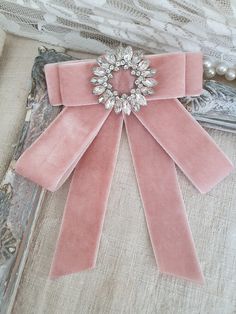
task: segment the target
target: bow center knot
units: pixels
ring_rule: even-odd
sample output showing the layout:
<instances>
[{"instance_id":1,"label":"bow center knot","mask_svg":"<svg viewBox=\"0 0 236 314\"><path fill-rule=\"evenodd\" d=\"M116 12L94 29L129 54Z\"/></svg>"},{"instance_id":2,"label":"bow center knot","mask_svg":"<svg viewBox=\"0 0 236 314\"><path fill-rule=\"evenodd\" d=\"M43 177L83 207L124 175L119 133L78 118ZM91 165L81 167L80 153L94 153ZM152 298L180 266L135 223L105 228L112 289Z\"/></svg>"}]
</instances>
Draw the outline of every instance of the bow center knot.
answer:
<instances>
[{"instance_id":1,"label":"bow center knot","mask_svg":"<svg viewBox=\"0 0 236 314\"><path fill-rule=\"evenodd\" d=\"M124 47L120 46L115 51L109 52L102 56L98 57L97 62L98 66L93 68L93 72L95 76L91 78L91 83L95 85L92 92L99 97L97 102L104 104L106 110L114 109L117 114L122 112L128 115L132 112L138 112L142 106L146 106L147 104L146 96L154 93L153 87L157 85L157 81L152 77L156 75L156 69L150 67L149 60L144 58L143 52L139 50L135 51L130 46Z\"/></svg>"}]
</instances>

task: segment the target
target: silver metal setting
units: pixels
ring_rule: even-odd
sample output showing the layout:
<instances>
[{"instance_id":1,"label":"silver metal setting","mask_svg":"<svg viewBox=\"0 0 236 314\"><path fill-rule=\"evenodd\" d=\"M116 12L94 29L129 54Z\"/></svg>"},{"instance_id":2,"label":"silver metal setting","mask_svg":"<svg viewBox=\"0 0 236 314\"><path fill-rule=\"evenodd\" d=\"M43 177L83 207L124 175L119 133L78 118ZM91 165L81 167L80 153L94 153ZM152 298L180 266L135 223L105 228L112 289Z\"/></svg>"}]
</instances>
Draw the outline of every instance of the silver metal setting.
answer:
<instances>
[{"instance_id":1,"label":"silver metal setting","mask_svg":"<svg viewBox=\"0 0 236 314\"><path fill-rule=\"evenodd\" d=\"M147 105L147 101L145 96L150 95L154 93L153 87L157 85L157 81L152 77L156 75L156 69L150 68L149 65L149 60L145 59L142 51L138 50L134 51L131 46L124 47L120 46L115 50L97 58L98 67L93 68L94 78L93 76L90 82L96 86L93 89L93 93L99 97L98 102L104 105L106 110L114 109L115 113L122 113L129 115L132 111L137 112L141 109L141 107ZM113 77L113 72L119 71L120 69L129 70L131 75L135 76L134 87L130 90L129 94L121 94L116 89L115 91L110 81Z\"/></svg>"}]
</instances>

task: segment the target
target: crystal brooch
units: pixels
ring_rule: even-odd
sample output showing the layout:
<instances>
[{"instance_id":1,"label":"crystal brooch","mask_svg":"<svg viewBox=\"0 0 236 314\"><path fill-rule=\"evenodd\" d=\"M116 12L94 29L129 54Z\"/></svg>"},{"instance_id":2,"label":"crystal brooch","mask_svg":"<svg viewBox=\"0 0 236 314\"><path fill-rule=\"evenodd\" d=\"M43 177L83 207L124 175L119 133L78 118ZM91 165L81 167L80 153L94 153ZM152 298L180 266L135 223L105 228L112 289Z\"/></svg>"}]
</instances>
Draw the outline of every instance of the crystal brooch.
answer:
<instances>
[{"instance_id":1,"label":"crystal brooch","mask_svg":"<svg viewBox=\"0 0 236 314\"><path fill-rule=\"evenodd\" d=\"M117 114L122 112L128 115L132 112L138 112L142 106L147 106L147 101L145 96L150 95L154 93L153 87L157 85L157 81L152 77L156 75L156 70L149 67L149 60L145 59L142 51L138 50L137 51L133 50L131 46L124 47L120 45L115 51L109 52L102 56L98 57L97 62L98 66L93 68L94 78L93 76L90 82L96 86L93 89L93 94L98 96L98 102L104 105L107 110L113 109ZM120 95L118 91L114 89L110 81L113 77L113 73L120 70L120 69L129 70L131 75L135 76L134 85L128 94L124 94Z\"/></svg>"}]
</instances>

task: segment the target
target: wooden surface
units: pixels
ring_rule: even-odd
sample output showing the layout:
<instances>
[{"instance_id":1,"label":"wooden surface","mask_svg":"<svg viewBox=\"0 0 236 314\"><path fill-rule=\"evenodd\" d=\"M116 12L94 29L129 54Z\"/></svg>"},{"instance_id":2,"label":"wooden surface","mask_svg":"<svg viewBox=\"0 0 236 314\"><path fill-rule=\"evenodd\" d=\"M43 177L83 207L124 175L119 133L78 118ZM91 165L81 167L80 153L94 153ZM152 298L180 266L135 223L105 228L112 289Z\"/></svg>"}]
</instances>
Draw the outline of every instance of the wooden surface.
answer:
<instances>
[{"instance_id":1,"label":"wooden surface","mask_svg":"<svg viewBox=\"0 0 236 314\"><path fill-rule=\"evenodd\" d=\"M236 260L235 241L236 219L236 194L232 193L236 188L236 180L235 173L206 195L200 195L191 185L182 174L178 172L180 182L192 231L203 270L206 277L206 285L202 287L170 276L160 274L155 262L146 227L145 219L138 191L125 132L123 132L116 171L114 176L96 268L92 270L61 278L53 281L48 279L48 274L62 215L68 188L68 182L57 193L47 193L37 220L29 247L29 252L13 308L13 314L49 313L54 314L121 313L200 314L236 314ZM6 88L12 91L12 82L5 86L0 85L0 94L9 102L0 105L5 114L1 121L5 123L3 138L8 146L4 147L0 141L5 161L0 159L3 169L10 162L13 150L9 143L15 143L24 119L25 111L24 104L29 86L30 61L32 65L39 43L9 36L6 53L3 55L1 76L7 78L11 74L14 80L14 89L23 93L19 96L14 93L6 94ZM231 159L236 163L236 135L210 130L210 134ZM6 187L3 191L6 202L11 203L12 191ZM22 45L26 47L26 56L19 63L19 52ZM10 129L11 136L5 136ZM21 214L18 209L16 216ZM13 124L8 122L14 120Z\"/></svg>"}]
</instances>

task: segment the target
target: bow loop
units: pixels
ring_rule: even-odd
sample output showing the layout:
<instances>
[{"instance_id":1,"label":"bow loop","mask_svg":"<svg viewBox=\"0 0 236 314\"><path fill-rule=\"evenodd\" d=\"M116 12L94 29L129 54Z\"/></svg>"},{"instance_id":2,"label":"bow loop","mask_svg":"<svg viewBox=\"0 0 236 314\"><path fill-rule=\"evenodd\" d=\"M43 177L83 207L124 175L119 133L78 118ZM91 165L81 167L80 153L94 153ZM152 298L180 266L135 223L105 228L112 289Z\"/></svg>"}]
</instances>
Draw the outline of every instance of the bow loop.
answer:
<instances>
[{"instance_id":1,"label":"bow loop","mask_svg":"<svg viewBox=\"0 0 236 314\"><path fill-rule=\"evenodd\" d=\"M69 176L84 153L96 136L110 113L101 107L100 108L93 106L87 108L83 107L69 108L64 109L47 129L23 154L16 164L16 171L22 175L51 191L57 190L65 181Z\"/></svg>"},{"instance_id":2,"label":"bow loop","mask_svg":"<svg viewBox=\"0 0 236 314\"><path fill-rule=\"evenodd\" d=\"M199 95L202 90L202 57L200 53L171 53L173 54L153 55L147 56L151 67L157 70L155 77L158 81L158 85L154 87L154 94L146 96L147 100L169 99L183 97L189 95ZM50 102L53 105L63 104L65 106L83 106L87 105L98 104L98 97L92 93L92 89L90 81L93 75L92 70L96 65L95 61L88 60L83 61L73 61L54 64L46 64L45 71L47 82L48 93ZM129 80L133 78L127 75L114 80L114 89L119 90L119 86L130 86Z\"/></svg>"}]
</instances>

